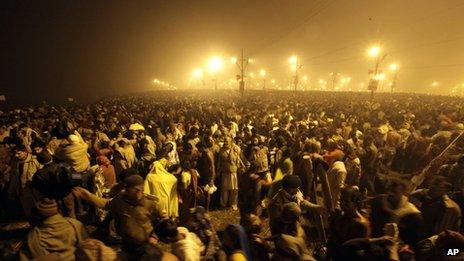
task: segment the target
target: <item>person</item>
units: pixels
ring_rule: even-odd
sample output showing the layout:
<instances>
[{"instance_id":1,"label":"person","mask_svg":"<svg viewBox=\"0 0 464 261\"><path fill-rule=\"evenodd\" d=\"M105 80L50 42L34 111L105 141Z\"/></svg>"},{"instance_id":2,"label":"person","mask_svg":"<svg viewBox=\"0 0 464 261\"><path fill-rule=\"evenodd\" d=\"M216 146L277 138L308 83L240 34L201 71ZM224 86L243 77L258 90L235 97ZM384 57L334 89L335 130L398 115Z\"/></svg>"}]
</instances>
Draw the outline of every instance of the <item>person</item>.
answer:
<instances>
[{"instance_id":1,"label":"person","mask_svg":"<svg viewBox=\"0 0 464 261\"><path fill-rule=\"evenodd\" d=\"M231 224L226 227L222 234L222 240L224 250L227 255L227 261L240 261L253 260L252 257L249 242L245 231L241 225Z\"/></svg>"},{"instance_id":2,"label":"person","mask_svg":"<svg viewBox=\"0 0 464 261\"><path fill-rule=\"evenodd\" d=\"M63 161L72 166L75 171L79 173L82 173L86 171L90 168L90 162L87 151L88 151L88 147L87 143L83 140L82 136L76 131L74 131L74 134L70 134L67 139L67 144L59 148L54 155L58 160Z\"/></svg>"},{"instance_id":3,"label":"person","mask_svg":"<svg viewBox=\"0 0 464 261\"><path fill-rule=\"evenodd\" d=\"M85 200L91 204L99 208L103 208L109 211L111 216L115 219L117 233L122 237L122 250L131 258L139 258L143 253L143 247L147 244L156 244L156 238L153 232L153 224L168 216L157 208L157 200L155 197L143 194L143 185L144 181L142 177L138 175L130 175L124 179L125 189L117 195L111 200L97 197L82 187L74 187L73 192L76 196Z\"/></svg>"},{"instance_id":4,"label":"person","mask_svg":"<svg viewBox=\"0 0 464 261\"><path fill-rule=\"evenodd\" d=\"M74 254L77 246L89 237L83 224L76 219L64 217L58 213L58 207L56 201L52 199L44 198L36 204L36 215L35 219L36 224L28 234L25 243L20 252L20 260L29 260L37 258L42 258L45 260L74 260Z\"/></svg>"},{"instance_id":5,"label":"person","mask_svg":"<svg viewBox=\"0 0 464 261\"><path fill-rule=\"evenodd\" d=\"M190 214L189 219L186 223L185 226L188 230L196 234L200 239L205 247L204 258L209 259L215 258L217 259L223 255L221 248L221 243L219 239L215 229L205 208L201 206L198 206L190 210Z\"/></svg>"},{"instance_id":6,"label":"person","mask_svg":"<svg viewBox=\"0 0 464 261\"><path fill-rule=\"evenodd\" d=\"M264 226L262 220L257 216L253 214L248 214L241 219L241 224L245 230L247 234L250 245L252 260L261 261L265 261L270 260L269 252L270 253L273 251L270 245L262 235Z\"/></svg>"},{"instance_id":7,"label":"person","mask_svg":"<svg viewBox=\"0 0 464 261\"><path fill-rule=\"evenodd\" d=\"M220 202L222 207L226 207L231 206L234 211L238 210L237 204L238 198L238 183L237 172L245 167L240 157L240 150L233 142L231 138L227 138L226 142L224 144L219 153L218 167L218 171L221 177L221 193Z\"/></svg>"},{"instance_id":8,"label":"person","mask_svg":"<svg viewBox=\"0 0 464 261\"><path fill-rule=\"evenodd\" d=\"M155 232L159 239L163 242L170 245L172 249L172 253L177 256L180 260L187 261L199 261L201 258L201 254L205 249L205 248L202 242L194 233L190 232L187 228L183 227L178 227L176 222L171 219L163 219L155 228Z\"/></svg>"},{"instance_id":9,"label":"person","mask_svg":"<svg viewBox=\"0 0 464 261\"><path fill-rule=\"evenodd\" d=\"M422 223L422 216L420 210L409 201L406 195L407 185L403 180L395 177L391 177L386 180L387 184L386 189L387 194L381 194L372 199L370 220L372 231L372 237L380 237L385 235L384 226L388 223L393 223L397 224L399 231L399 237L408 245L413 246L421 239L420 234Z\"/></svg>"},{"instance_id":10,"label":"person","mask_svg":"<svg viewBox=\"0 0 464 261\"><path fill-rule=\"evenodd\" d=\"M13 216L18 215L25 215L25 217L29 217L32 209L35 203L35 200L31 183L34 175L42 166L32 154L28 152L27 147L21 144L14 148L15 154L14 160L12 161L8 185L7 188L7 193L10 203L14 202L19 202L20 210L11 210L9 214ZM14 208L12 204L8 204L8 208Z\"/></svg>"},{"instance_id":11,"label":"person","mask_svg":"<svg viewBox=\"0 0 464 261\"><path fill-rule=\"evenodd\" d=\"M157 208L166 213L168 217L175 218L179 217L179 202L177 186L178 186L178 181L176 177L165 169L167 161L164 157L160 160L156 161L152 164L151 169L146 178L144 182L144 193L149 195L153 195L157 200Z\"/></svg>"},{"instance_id":12,"label":"person","mask_svg":"<svg viewBox=\"0 0 464 261\"><path fill-rule=\"evenodd\" d=\"M409 197L410 202L414 203L422 213L423 221L424 225L422 231L424 239L437 234L438 234L446 230L459 231L461 228L461 217L462 215L460 207L446 194L451 187L451 184L447 182L445 178L441 176L437 176L430 182L429 189L420 189L413 192Z\"/></svg>"},{"instance_id":13,"label":"person","mask_svg":"<svg viewBox=\"0 0 464 261\"><path fill-rule=\"evenodd\" d=\"M208 137L205 142L201 142L198 144L200 152L200 155L197 164L197 168L199 175L198 185L203 188L206 198L204 204L204 206L208 211L209 209L211 199L211 195L215 187L214 185L214 181L216 177L216 173L215 158L212 150L213 144L210 138Z\"/></svg>"},{"instance_id":14,"label":"person","mask_svg":"<svg viewBox=\"0 0 464 261\"><path fill-rule=\"evenodd\" d=\"M101 168L102 174L104 178L104 186L106 189L110 189L116 182L116 174L114 166L112 165L110 160L105 156L98 156L97 158L97 162L100 168Z\"/></svg>"},{"instance_id":15,"label":"person","mask_svg":"<svg viewBox=\"0 0 464 261\"><path fill-rule=\"evenodd\" d=\"M464 187L464 154L462 154L455 163L451 164L446 164L440 167L439 172L439 174L447 178L450 183L452 187L451 186L452 191L457 191Z\"/></svg>"},{"instance_id":16,"label":"person","mask_svg":"<svg viewBox=\"0 0 464 261\"><path fill-rule=\"evenodd\" d=\"M292 175L286 175L282 180L282 188L277 193L271 200L268 207L269 221L270 225L271 233L274 234L278 231L278 227L283 208L286 203L293 202L297 203L305 211L312 211L318 213L324 213L325 210L324 207L312 203L304 199L299 189L301 185L301 181L298 176Z\"/></svg>"},{"instance_id":17,"label":"person","mask_svg":"<svg viewBox=\"0 0 464 261\"><path fill-rule=\"evenodd\" d=\"M71 167L65 164L60 164L53 162L53 158L46 150L40 152L37 158L39 162L44 167L36 172L32 179L32 186L40 195L42 197L53 199L57 202L60 213L64 216L75 218L76 217L74 201L74 198L72 194L72 184L70 175L74 172L70 169Z\"/></svg>"},{"instance_id":18,"label":"person","mask_svg":"<svg viewBox=\"0 0 464 261\"><path fill-rule=\"evenodd\" d=\"M348 186L359 186L362 171L361 166L361 162L355 151L352 147L348 147L346 153L346 157L344 162L345 164L347 173L345 183Z\"/></svg>"},{"instance_id":19,"label":"person","mask_svg":"<svg viewBox=\"0 0 464 261\"><path fill-rule=\"evenodd\" d=\"M345 165L341 159L342 158L335 158L329 162L332 162L328 171L327 172L327 177L330 189L331 196L332 200L332 205L330 210L333 211L340 208L340 201L339 203L341 189L345 186L345 182L347 174L347 171Z\"/></svg>"},{"instance_id":20,"label":"person","mask_svg":"<svg viewBox=\"0 0 464 261\"><path fill-rule=\"evenodd\" d=\"M361 214L363 203L363 196L357 187L350 186L348 187L344 187L341 191L340 203L341 209L336 211L331 217L329 228L330 233L329 244L329 257L335 260L343 260L344 254L343 243L349 240L357 238L370 238L370 224L367 218Z\"/></svg>"}]
</instances>

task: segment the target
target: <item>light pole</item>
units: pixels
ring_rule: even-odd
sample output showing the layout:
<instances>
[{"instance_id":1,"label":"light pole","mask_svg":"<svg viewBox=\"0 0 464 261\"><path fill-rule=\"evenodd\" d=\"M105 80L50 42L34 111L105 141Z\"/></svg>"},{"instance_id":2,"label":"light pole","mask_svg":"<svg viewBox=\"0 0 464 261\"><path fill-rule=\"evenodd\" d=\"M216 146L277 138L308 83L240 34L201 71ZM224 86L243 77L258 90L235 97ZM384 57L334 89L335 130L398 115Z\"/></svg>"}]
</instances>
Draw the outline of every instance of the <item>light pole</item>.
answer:
<instances>
[{"instance_id":1,"label":"light pole","mask_svg":"<svg viewBox=\"0 0 464 261\"><path fill-rule=\"evenodd\" d=\"M303 65L299 64L299 60L297 56L295 55L294 55L289 58L289 62L291 67L291 70L295 71L294 72L294 80L293 78L294 91L298 90L297 89L298 81L299 81L298 76L298 71L303 67L301 66Z\"/></svg>"},{"instance_id":2,"label":"light pole","mask_svg":"<svg viewBox=\"0 0 464 261\"><path fill-rule=\"evenodd\" d=\"M209 70L214 76L214 80L213 78L214 83L214 87L216 91L217 89L217 73L223 66L223 61L221 57L217 56L214 56L210 58L208 65Z\"/></svg>"},{"instance_id":3,"label":"light pole","mask_svg":"<svg viewBox=\"0 0 464 261\"><path fill-rule=\"evenodd\" d=\"M204 74L203 69L199 68L195 68L192 72L192 77L197 80L197 84L200 79L201 79L202 83L202 86L204 89L205 85Z\"/></svg>"},{"instance_id":4,"label":"light pole","mask_svg":"<svg viewBox=\"0 0 464 261\"><path fill-rule=\"evenodd\" d=\"M332 78L332 91L335 91L335 87L337 83L337 78L340 74L337 72L331 72L330 74Z\"/></svg>"},{"instance_id":5,"label":"light pole","mask_svg":"<svg viewBox=\"0 0 464 261\"><path fill-rule=\"evenodd\" d=\"M393 75L393 79L391 83L391 93L393 93L393 92L396 87L398 75L398 65L395 63L394 63L389 66L390 71L392 71Z\"/></svg>"},{"instance_id":6,"label":"light pole","mask_svg":"<svg viewBox=\"0 0 464 261\"><path fill-rule=\"evenodd\" d=\"M252 62L252 59L244 57L244 51L242 47L241 51L241 55L240 59L235 58L237 57L232 57L231 60L231 62L236 64L238 66L240 73L239 75L236 75L237 80L239 80L239 91L242 97L243 97L244 92L245 88L245 83L244 79L245 75L245 70L247 65Z\"/></svg>"},{"instance_id":7,"label":"light pole","mask_svg":"<svg viewBox=\"0 0 464 261\"><path fill-rule=\"evenodd\" d=\"M265 90L266 78L266 74L267 74L266 70L262 69L260 71L260 76L262 77L263 81L262 89Z\"/></svg>"},{"instance_id":8,"label":"light pole","mask_svg":"<svg viewBox=\"0 0 464 261\"><path fill-rule=\"evenodd\" d=\"M373 100L374 95L374 91L377 90L379 81L378 79L379 69L380 63L385 59L386 55L381 56L381 49L379 46L375 45L368 49L368 55L373 58L376 58L376 62L375 65L374 70L369 72L369 73L373 73L373 77L371 77L368 88L371 92L371 100Z\"/></svg>"}]
</instances>

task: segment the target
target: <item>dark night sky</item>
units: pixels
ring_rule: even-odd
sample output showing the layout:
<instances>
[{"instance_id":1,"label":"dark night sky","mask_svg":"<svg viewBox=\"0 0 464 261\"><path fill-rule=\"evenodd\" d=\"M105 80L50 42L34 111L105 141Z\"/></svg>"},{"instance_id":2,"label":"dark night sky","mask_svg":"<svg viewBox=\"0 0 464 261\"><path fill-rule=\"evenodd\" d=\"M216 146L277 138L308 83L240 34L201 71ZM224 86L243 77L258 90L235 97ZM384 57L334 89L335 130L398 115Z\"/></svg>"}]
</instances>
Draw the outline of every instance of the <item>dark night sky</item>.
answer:
<instances>
[{"instance_id":1,"label":"dark night sky","mask_svg":"<svg viewBox=\"0 0 464 261\"><path fill-rule=\"evenodd\" d=\"M79 97L148 90L153 79L158 78L171 82L180 87L185 87L192 68L204 65L206 57L215 54L229 56L237 54L242 46L257 61L250 69L255 71L262 67L267 69L270 76L282 82L288 81L289 75L287 57L297 53L303 62L303 73L309 75L311 79L327 78L328 72L335 71L352 76L354 85L367 79L367 70L373 62L365 56L367 47L379 41L388 54L385 63L398 62L401 67L399 87L407 91L438 91L429 89L432 81L440 82L439 88L445 90L464 82L464 2L460 0L392 0L388 1L356 0L266 0L254 1L250 0L134 1L1 1L2 69L0 92L13 100L20 99L25 102L45 100L54 101L70 96Z\"/></svg>"}]
</instances>

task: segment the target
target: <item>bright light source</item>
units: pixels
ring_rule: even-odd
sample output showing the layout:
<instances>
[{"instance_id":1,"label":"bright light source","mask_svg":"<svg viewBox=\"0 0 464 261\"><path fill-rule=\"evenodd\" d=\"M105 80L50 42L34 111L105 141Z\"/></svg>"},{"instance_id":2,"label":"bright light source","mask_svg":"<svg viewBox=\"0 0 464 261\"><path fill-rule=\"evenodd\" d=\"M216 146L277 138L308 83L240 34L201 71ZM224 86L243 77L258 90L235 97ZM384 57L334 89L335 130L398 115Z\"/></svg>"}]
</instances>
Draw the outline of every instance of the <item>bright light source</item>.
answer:
<instances>
[{"instance_id":1,"label":"bright light source","mask_svg":"<svg viewBox=\"0 0 464 261\"><path fill-rule=\"evenodd\" d=\"M260 71L260 76L265 77L266 75L266 70L262 69Z\"/></svg>"},{"instance_id":2,"label":"bright light source","mask_svg":"<svg viewBox=\"0 0 464 261\"><path fill-rule=\"evenodd\" d=\"M210 59L208 64L208 68L210 72L216 72L220 70L223 66L223 62L222 58L218 56L215 56Z\"/></svg>"},{"instance_id":3,"label":"bright light source","mask_svg":"<svg viewBox=\"0 0 464 261\"><path fill-rule=\"evenodd\" d=\"M297 64L291 64L291 69L292 71L296 71L297 69Z\"/></svg>"},{"instance_id":4,"label":"bright light source","mask_svg":"<svg viewBox=\"0 0 464 261\"><path fill-rule=\"evenodd\" d=\"M271 81L272 84L275 84L276 82L273 78Z\"/></svg>"},{"instance_id":5,"label":"bright light source","mask_svg":"<svg viewBox=\"0 0 464 261\"><path fill-rule=\"evenodd\" d=\"M307 81L308 80L308 76L305 75L302 77L303 81Z\"/></svg>"},{"instance_id":6,"label":"bright light source","mask_svg":"<svg viewBox=\"0 0 464 261\"><path fill-rule=\"evenodd\" d=\"M195 78L201 78L203 75L203 69L199 68L195 68L192 72L192 76Z\"/></svg>"},{"instance_id":7,"label":"bright light source","mask_svg":"<svg viewBox=\"0 0 464 261\"><path fill-rule=\"evenodd\" d=\"M295 67L298 61L298 57L295 55L294 55L289 58L289 62L291 65L295 65Z\"/></svg>"},{"instance_id":8,"label":"bright light source","mask_svg":"<svg viewBox=\"0 0 464 261\"><path fill-rule=\"evenodd\" d=\"M435 87L439 85L439 83L435 81L433 82L432 82L431 86Z\"/></svg>"},{"instance_id":9,"label":"bright light source","mask_svg":"<svg viewBox=\"0 0 464 261\"><path fill-rule=\"evenodd\" d=\"M237 57L231 57L230 61L232 64L236 64L237 62Z\"/></svg>"},{"instance_id":10,"label":"bright light source","mask_svg":"<svg viewBox=\"0 0 464 261\"><path fill-rule=\"evenodd\" d=\"M248 60L249 63L254 63L254 59L250 58Z\"/></svg>"},{"instance_id":11,"label":"bright light source","mask_svg":"<svg viewBox=\"0 0 464 261\"><path fill-rule=\"evenodd\" d=\"M369 47L368 54L370 57L376 57L380 54L380 50L381 51L379 46L372 46L370 49Z\"/></svg>"},{"instance_id":12,"label":"bright light source","mask_svg":"<svg viewBox=\"0 0 464 261\"><path fill-rule=\"evenodd\" d=\"M251 78L254 78L255 75L254 72L250 72L249 75Z\"/></svg>"},{"instance_id":13,"label":"bright light source","mask_svg":"<svg viewBox=\"0 0 464 261\"><path fill-rule=\"evenodd\" d=\"M322 84L324 83L324 80L323 79L319 79L319 83Z\"/></svg>"},{"instance_id":14,"label":"bright light source","mask_svg":"<svg viewBox=\"0 0 464 261\"><path fill-rule=\"evenodd\" d=\"M391 71L396 71L398 69L398 65L395 63L394 63L390 65L389 68Z\"/></svg>"},{"instance_id":15,"label":"bright light source","mask_svg":"<svg viewBox=\"0 0 464 261\"><path fill-rule=\"evenodd\" d=\"M385 74L383 73L381 73L377 75L373 78L380 81L381 81L385 79Z\"/></svg>"},{"instance_id":16,"label":"bright light source","mask_svg":"<svg viewBox=\"0 0 464 261\"><path fill-rule=\"evenodd\" d=\"M159 84L161 82L157 79L155 79L154 82L155 84Z\"/></svg>"}]
</instances>

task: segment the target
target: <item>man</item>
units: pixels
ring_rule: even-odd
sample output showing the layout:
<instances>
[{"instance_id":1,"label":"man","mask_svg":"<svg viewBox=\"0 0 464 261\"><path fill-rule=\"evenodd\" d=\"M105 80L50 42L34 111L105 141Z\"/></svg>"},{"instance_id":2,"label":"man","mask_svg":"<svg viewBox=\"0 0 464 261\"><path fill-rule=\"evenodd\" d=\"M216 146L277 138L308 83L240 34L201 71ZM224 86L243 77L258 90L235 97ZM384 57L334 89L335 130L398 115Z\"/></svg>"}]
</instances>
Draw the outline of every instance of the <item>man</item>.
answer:
<instances>
[{"instance_id":1,"label":"man","mask_svg":"<svg viewBox=\"0 0 464 261\"><path fill-rule=\"evenodd\" d=\"M67 140L68 144L64 146L59 148L56 152L55 157L60 160L65 162L72 166L75 171L79 173L82 173L86 171L90 168L90 163L89 158L87 152L88 148L88 144L84 141L79 133L75 130L74 134L69 135Z\"/></svg>"},{"instance_id":2,"label":"man","mask_svg":"<svg viewBox=\"0 0 464 261\"><path fill-rule=\"evenodd\" d=\"M205 207L208 211L210 206L211 195L215 190L214 182L216 175L215 159L214 154L212 150L213 144L209 136L204 143L199 144L200 155L197 162L197 169L200 176L198 181L200 186L204 189L206 198Z\"/></svg>"},{"instance_id":3,"label":"man","mask_svg":"<svg viewBox=\"0 0 464 261\"><path fill-rule=\"evenodd\" d=\"M52 156L46 151L44 150L38 154L37 158L39 163L43 165L42 169L38 170L32 179L32 187L40 193L42 197L53 199L57 202L60 213L64 216L75 218L74 199L71 193L72 187L70 180L71 171L69 170L69 166L62 164L58 164L54 162Z\"/></svg>"},{"instance_id":4,"label":"man","mask_svg":"<svg viewBox=\"0 0 464 261\"><path fill-rule=\"evenodd\" d=\"M421 226L422 220L421 212L413 204L409 202L407 197L405 196L408 189L407 184L400 179L391 177L387 181L386 190L388 194L378 196L372 200L371 209L370 221L372 225L372 237L380 237L385 234L384 229L386 223L395 223L398 225L400 238L407 244L412 246L420 240L419 234Z\"/></svg>"},{"instance_id":5,"label":"man","mask_svg":"<svg viewBox=\"0 0 464 261\"><path fill-rule=\"evenodd\" d=\"M439 168L439 174L445 176L452 185L452 187L453 191L457 191L464 187L464 155L461 155L457 161L453 164L446 164Z\"/></svg>"},{"instance_id":6,"label":"man","mask_svg":"<svg viewBox=\"0 0 464 261\"><path fill-rule=\"evenodd\" d=\"M438 234L446 230L460 231L461 213L460 207L452 200L446 194L451 184L447 182L445 178L437 175L430 184L430 189L421 189L414 192L410 195L410 201L415 204L422 213L424 222L423 233L424 238Z\"/></svg>"},{"instance_id":7,"label":"man","mask_svg":"<svg viewBox=\"0 0 464 261\"><path fill-rule=\"evenodd\" d=\"M294 202L298 204L302 211L314 211L317 213L322 213L326 210L323 207L312 203L304 199L302 194L299 189L301 185L301 181L299 177L294 175L286 175L282 180L282 188L277 193L271 200L268 209L270 221L271 234L275 234L278 228L279 221L281 217L283 208L286 203Z\"/></svg>"},{"instance_id":8,"label":"man","mask_svg":"<svg viewBox=\"0 0 464 261\"><path fill-rule=\"evenodd\" d=\"M41 165L32 154L28 152L27 148L23 145L20 145L15 148L15 158L12 163L11 168L11 172L8 187L8 197L10 201L15 202L20 201L20 205L22 206L22 211L26 217L30 216L32 207L34 206L34 197L32 188L31 183L33 176L42 166ZM10 214L14 215L13 213Z\"/></svg>"},{"instance_id":9,"label":"man","mask_svg":"<svg viewBox=\"0 0 464 261\"><path fill-rule=\"evenodd\" d=\"M331 211L333 211L340 208L340 201L339 203L341 189L345 186L345 180L347 175L347 171L344 162L340 160L342 158L338 158L333 161L330 168L327 172L327 177L330 189L332 201Z\"/></svg>"},{"instance_id":10,"label":"man","mask_svg":"<svg viewBox=\"0 0 464 261\"><path fill-rule=\"evenodd\" d=\"M232 206L232 208L234 211L238 210L237 204L238 196L238 183L237 172L245 167L240 157L241 152L239 147L235 145L230 137L228 137L225 142L219 153L218 170L221 176L221 197L220 202L222 207Z\"/></svg>"},{"instance_id":11,"label":"man","mask_svg":"<svg viewBox=\"0 0 464 261\"><path fill-rule=\"evenodd\" d=\"M162 213L156 208L156 198L143 194L143 185L144 181L142 177L138 175L132 175L124 178L125 189L112 199L110 200L97 197L85 189L80 187L73 188L74 195L86 200L94 206L108 210L115 219L116 223L116 229L118 233L122 238L122 248L131 258L138 259L143 252L143 247L148 243L155 243L153 232L153 222L162 217Z\"/></svg>"},{"instance_id":12,"label":"man","mask_svg":"<svg viewBox=\"0 0 464 261\"><path fill-rule=\"evenodd\" d=\"M75 260L74 253L77 246L85 240L88 236L84 226L81 222L72 218L66 218L58 213L58 207L56 201L52 199L45 198L36 204L38 223L29 233L26 241L20 253L20 260L29 260L39 258L43 258L43 260Z\"/></svg>"}]
</instances>

